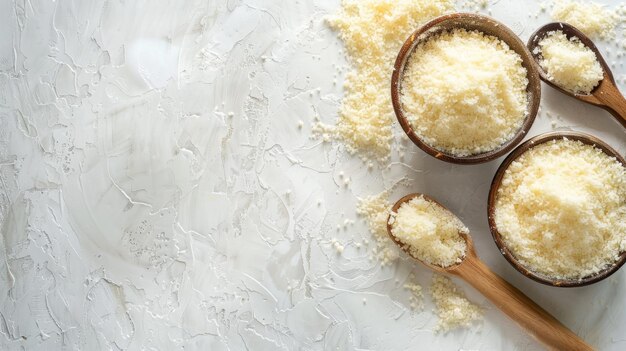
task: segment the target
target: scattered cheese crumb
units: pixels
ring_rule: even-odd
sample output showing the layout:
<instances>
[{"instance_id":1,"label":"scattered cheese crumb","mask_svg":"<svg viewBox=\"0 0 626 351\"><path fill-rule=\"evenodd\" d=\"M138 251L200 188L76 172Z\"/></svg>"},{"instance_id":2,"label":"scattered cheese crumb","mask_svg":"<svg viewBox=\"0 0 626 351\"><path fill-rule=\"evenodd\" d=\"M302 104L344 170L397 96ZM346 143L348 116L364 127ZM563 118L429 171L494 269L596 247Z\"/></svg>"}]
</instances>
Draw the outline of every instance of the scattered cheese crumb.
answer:
<instances>
[{"instance_id":1,"label":"scattered cheese crumb","mask_svg":"<svg viewBox=\"0 0 626 351\"><path fill-rule=\"evenodd\" d=\"M384 160L389 157L392 132L393 114L389 91L389 80L397 53L405 40L420 24L453 9L453 0L343 0L340 12L335 16L328 19L330 26L336 30L344 43L352 69L346 76L345 93L336 126L317 123L313 126L313 134L328 140L332 138L342 141L350 153L358 153L364 158Z\"/></svg>"},{"instance_id":2,"label":"scattered cheese crumb","mask_svg":"<svg viewBox=\"0 0 626 351\"><path fill-rule=\"evenodd\" d=\"M334 245L333 245L338 255L340 255L342 254L344 250L344 246L340 244L337 242L335 242Z\"/></svg>"},{"instance_id":3,"label":"scattered cheese crumb","mask_svg":"<svg viewBox=\"0 0 626 351\"><path fill-rule=\"evenodd\" d=\"M406 245L411 255L427 263L443 267L447 267L461 262L465 256L467 245L463 237L459 233L470 234L468 230L459 219L447 210L436 204L427 200L422 195L402 204L395 214L392 211L389 221L391 225L391 233L401 242Z\"/></svg>"},{"instance_id":4,"label":"scattered cheese crumb","mask_svg":"<svg viewBox=\"0 0 626 351\"><path fill-rule=\"evenodd\" d=\"M550 80L564 89L576 93L580 93L589 94L599 83L603 78L603 70L598 61L594 52L586 46L576 37L569 38L561 31L554 31L548 33L546 37L539 41L536 53L541 53L540 65L547 74Z\"/></svg>"},{"instance_id":5,"label":"scattered cheese crumb","mask_svg":"<svg viewBox=\"0 0 626 351\"><path fill-rule=\"evenodd\" d=\"M475 321L481 320L483 315L483 309L479 306L470 302L452 281L448 277L436 274L433 277L430 289L436 308L436 312L439 318L436 330L445 332L458 327L469 327Z\"/></svg>"},{"instance_id":6,"label":"scattered cheese crumb","mask_svg":"<svg viewBox=\"0 0 626 351\"><path fill-rule=\"evenodd\" d=\"M558 125L558 123L554 120L553 119L550 123L552 129L556 129Z\"/></svg>"},{"instance_id":7,"label":"scattered cheese crumb","mask_svg":"<svg viewBox=\"0 0 626 351\"><path fill-rule=\"evenodd\" d=\"M489 0L465 0L462 4L463 7L475 12L479 12L478 11L487 9L489 4Z\"/></svg>"},{"instance_id":8,"label":"scattered cheese crumb","mask_svg":"<svg viewBox=\"0 0 626 351\"><path fill-rule=\"evenodd\" d=\"M565 22L572 25L587 35L593 37L605 39L613 37L613 30L616 25L616 14L610 10L606 9L600 4L588 1L556 0L554 7L551 13L552 18L558 21Z\"/></svg>"},{"instance_id":9,"label":"scattered cheese crumb","mask_svg":"<svg viewBox=\"0 0 626 351\"><path fill-rule=\"evenodd\" d=\"M617 260L620 253L626 251L626 171L620 162L604 153L599 149L579 142L566 139L561 139L535 146L517 159L507 169L497 194L495 209L495 222L504 242L521 264L533 271L551 278L566 279L578 279L597 273Z\"/></svg>"},{"instance_id":10,"label":"scattered cheese crumb","mask_svg":"<svg viewBox=\"0 0 626 351\"><path fill-rule=\"evenodd\" d=\"M410 292L409 301L410 308L413 310L422 310L424 306L423 297L422 287L417 282L414 274L409 274L409 280L404 284L404 288Z\"/></svg>"},{"instance_id":11,"label":"scattered cheese crumb","mask_svg":"<svg viewBox=\"0 0 626 351\"><path fill-rule=\"evenodd\" d=\"M360 201L357 208L357 213L364 218L376 242L376 247L373 249L375 257L380 261L383 266L390 264L397 260L399 256L397 246L389 239L387 231L387 221L392 205L388 202L389 193L386 191L376 195L370 196ZM364 244L369 246L369 240L365 239Z\"/></svg>"},{"instance_id":12,"label":"scattered cheese crumb","mask_svg":"<svg viewBox=\"0 0 626 351\"><path fill-rule=\"evenodd\" d=\"M476 31L468 31L464 29L454 29L434 36L418 45L407 61L401 88L402 103L408 119L417 135L429 145L441 151L460 156L467 156L486 152L496 149L509 140L517 133L527 115L528 95L526 89L528 84L527 71L522 65L522 58L498 38Z\"/></svg>"}]
</instances>

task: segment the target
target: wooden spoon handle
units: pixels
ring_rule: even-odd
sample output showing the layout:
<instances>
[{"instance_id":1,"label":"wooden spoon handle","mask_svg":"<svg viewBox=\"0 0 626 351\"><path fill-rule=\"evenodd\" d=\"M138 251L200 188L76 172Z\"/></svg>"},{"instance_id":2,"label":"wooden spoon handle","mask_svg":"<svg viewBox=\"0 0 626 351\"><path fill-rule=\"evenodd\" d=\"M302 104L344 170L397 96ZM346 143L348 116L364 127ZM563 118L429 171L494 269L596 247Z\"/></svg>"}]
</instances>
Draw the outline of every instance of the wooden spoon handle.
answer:
<instances>
[{"instance_id":1,"label":"wooden spoon handle","mask_svg":"<svg viewBox=\"0 0 626 351\"><path fill-rule=\"evenodd\" d=\"M493 272L477 257L467 256L465 261L453 272L465 280L480 292L507 315L537 339L551 349L575 351L582 350L593 350L593 348L519 290Z\"/></svg>"},{"instance_id":2,"label":"wooden spoon handle","mask_svg":"<svg viewBox=\"0 0 626 351\"><path fill-rule=\"evenodd\" d=\"M626 100L619 90L615 85L611 84L604 89L600 89L594 96L603 104L605 109L609 112L626 128Z\"/></svg>"}]
</instances>

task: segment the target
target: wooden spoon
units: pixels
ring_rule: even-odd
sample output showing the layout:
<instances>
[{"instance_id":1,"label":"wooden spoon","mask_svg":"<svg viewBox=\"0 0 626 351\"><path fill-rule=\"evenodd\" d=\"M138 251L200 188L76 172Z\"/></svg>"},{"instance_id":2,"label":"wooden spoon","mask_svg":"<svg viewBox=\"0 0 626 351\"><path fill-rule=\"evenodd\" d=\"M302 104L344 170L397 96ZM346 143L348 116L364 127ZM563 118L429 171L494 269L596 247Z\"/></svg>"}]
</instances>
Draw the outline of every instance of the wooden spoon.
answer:
<instances>
[{"instance_id":1,"label":"wooden spoon","mask_svg":"<svg viewBox=\"0 0 626 351\"><path fill-rule=\"evenodd\" d=\"M626 128L626 100L619 90L615 82L612 72L600 52L591 39L574 27L566 23L560 22L553 22L540 27L536 32L532 34L527 44L529 50L535 60L541 79L549 85L561 92L582 101L602 108L606 110L610 113ZM564 89L549 79L547 74L541 67L539 62L542 58L540 49L538 45L541 40L549 33L555 31L562 31L568 39L574 37L579 38L581 42L595 53L596 57L602 68L604 74L603 78L598 85L592 90L590 94L580 94Z\"/></svg>"},{"instance_id":2,"label":"wooden spoon","mask_svg":"<svg viewBox=\"0 0 626 351\"><path fill-rule=\"evenodd\" d=\"M459 233L466 242L467 246L466 254L461 263L447 267L442 267L429 264L411 255L407 247L394 236L391 231L392 227L388 219L387 230L389 235L393 241L412 257L428 267L438 272L451 274L459 277L467 282L480 292L502 311L538 340L546 345L549 349L574 351L583 350L593 350L593 348L562 324L555 318L516 288L488 268L478 257L475 251L471 237L463 233ZM396 213L401 205L415 197L422 196L428 201L448 211L443 205L428 196L417 193L413 193L405 196L396 202L391 211Z\"/></svg>"}]
</instances>

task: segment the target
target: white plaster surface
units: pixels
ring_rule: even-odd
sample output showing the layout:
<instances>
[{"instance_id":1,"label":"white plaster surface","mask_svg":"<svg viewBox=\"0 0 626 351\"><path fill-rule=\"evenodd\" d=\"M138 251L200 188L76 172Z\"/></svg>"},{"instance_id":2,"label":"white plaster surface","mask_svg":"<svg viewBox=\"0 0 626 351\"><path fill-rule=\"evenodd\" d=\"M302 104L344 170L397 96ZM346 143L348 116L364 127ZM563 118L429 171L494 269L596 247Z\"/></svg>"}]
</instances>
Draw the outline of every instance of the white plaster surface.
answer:
<instances>
[{"instance_id":1,"label":"white plaster surface","mask_svg":"<svg viewBox=\"0 0 626 351\"><path fill-rule=\"evenodd\" d=\"M433 332L437 320L427 293L424 312L411 311L404 283L412 271L426 290L432 273L405 258L386 268L369 259L371 247L356 248L371 235L354 211L358 199L397 185L391 200L413 191L426 192L451 207L470 228L479 254L487 264L600 350L626 350L626 269L603 282L585 288L561 289L540 285L520 275L501 257L488 231L486 213L487 190L500 160L477 166L456 166L436 161L408 143L403 160L395 151L390 162L370 170L357 158L346 153L343 146L309 139L314 116L333 124L342 95L341 84L332 84L337 66L345 66L341 43L324 22L324 16L337 10L340 0L303 1L257 0L184 1L0 0L0 349L5 350L482 350L535 350L541 347L468 285L458 281L471 299L487 308L482 325L441 335ZM626 149L626 134L608 113L565 97L544 85L542 111L529 135L560 128L587 131L602 137L623 154ZM515 29L525 40L539 24L550 21L534 1L491 0L492 15ZM600 43L624 91L625 69L615 44ZM333 237L346 248L341 256L331 244ZM350 175L351 185L344 187L338 173ZM356 221L345 229L335 229L347 219ZM398 125L396 143L404 138Z\"/></svg>"}]
</instances>

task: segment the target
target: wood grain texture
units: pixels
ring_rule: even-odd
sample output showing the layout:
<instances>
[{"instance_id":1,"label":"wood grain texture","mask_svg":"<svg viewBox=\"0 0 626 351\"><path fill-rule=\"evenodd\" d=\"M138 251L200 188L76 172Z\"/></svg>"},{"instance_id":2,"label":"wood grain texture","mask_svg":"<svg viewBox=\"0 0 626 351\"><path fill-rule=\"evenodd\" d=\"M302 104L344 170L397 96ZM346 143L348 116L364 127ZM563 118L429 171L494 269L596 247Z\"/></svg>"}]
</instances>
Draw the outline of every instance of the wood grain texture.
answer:
<instances>
[{"instance_id":1,"label":"wood grain texture","mask_svg":"<svg viewBox=\"0 0 626 351\"><path fill-rule=\"evenodd\" d=\"M604 79L598 88L593 91L593 95L599 102L598 106L602 107L610 113L626 128L626 100L613 81Z\"/></svg>"}]
</instances>

